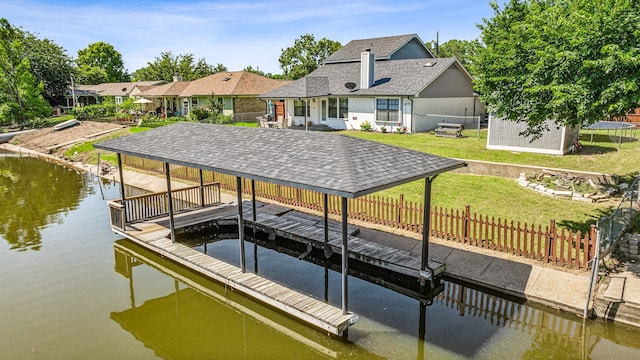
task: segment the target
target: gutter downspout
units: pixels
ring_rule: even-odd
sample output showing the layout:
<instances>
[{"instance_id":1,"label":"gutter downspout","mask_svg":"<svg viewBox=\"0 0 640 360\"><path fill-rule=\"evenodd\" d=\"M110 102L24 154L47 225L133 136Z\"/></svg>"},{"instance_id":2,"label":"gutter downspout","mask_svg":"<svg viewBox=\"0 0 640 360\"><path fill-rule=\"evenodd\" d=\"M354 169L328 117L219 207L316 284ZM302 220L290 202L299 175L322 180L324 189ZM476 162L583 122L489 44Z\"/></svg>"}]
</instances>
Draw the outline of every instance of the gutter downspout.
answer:
<instances>
[{"instance_id":1,"label":"gutter downspout","mask_svg":"<svg viewBox=\"0 0 640 360\"><path fill-rule=\"evenodd\" d=\"M413 103L413 99L408 96L407 95L407 100L411 101L410 102L410 111L411 125L410 129L411 133L415 133L414 128L414 114L413 107L414 109Z\"/></svg>"}]
</instances>

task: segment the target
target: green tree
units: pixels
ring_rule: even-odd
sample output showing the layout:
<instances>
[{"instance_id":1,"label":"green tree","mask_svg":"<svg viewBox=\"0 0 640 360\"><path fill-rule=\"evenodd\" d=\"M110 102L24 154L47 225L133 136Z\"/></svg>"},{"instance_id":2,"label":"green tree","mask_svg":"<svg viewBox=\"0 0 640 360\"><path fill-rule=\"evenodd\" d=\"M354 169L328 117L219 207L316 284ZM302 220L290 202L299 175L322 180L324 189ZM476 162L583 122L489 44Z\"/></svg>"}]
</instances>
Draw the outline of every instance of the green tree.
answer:
<instances>
[{"instance_id":1,"label":"green tree","mask_svg":"<svg viewBox=\"0 0 640 360\"><path fill-rule=\"evenodd\" d=\"M458 59L462 65L466 67L470 66L482 45L477 39L473 40L461 40L453 39L444 43L439 46L439 57L445 58L446 57L454 57Z\"/></svg>"},{"instance_id":2,"label":"green tree","mask_svg":"<svg viewBox=\"0 0 640 360\"><path fill-rule=\"evenodd\" d=\"M124 63L121 54L110 44L103 42L90 43L87 48L79 50L76 62L78 66L78 78L92 78L82 73L85 71L96 73L95 68L103 69L107 76L107 82L124 82L130 80L130 76L124 67Z\"/></svg>"},{"instance_id":3,"label":"green tree","mask_svg":"<svg viewBox=\"0 0 640 360\"><path fill-rule=\"evenodd\" d=\"M494 10L493 18L484 20L479 26L483 44L472 66L482 100L498 115L514 121L526 122L529 126L524 135L539 135L545 129L544 122L548 119L567 125L579 125L621 115L638 106L640 99L640 28L640 2L633 0L604 0L600 1L584 0L511 0L501 8L495 0L491 4Z\"/></svg>"},{"instance_id":4,"label":"green tree","mask_svg":"<svg viewBox=\"0 0 640 360\"><path fill-rule=\"evenodd\" d=\"M314 35L306 34L296 39L293 46L282 50L281 56L279 58L280 66L283 71L285 78L295 80L304 77L319 67L329 55L341 48L340 42L335 41L324 38L316 41Z\"/></svg>"},{"instance_id":5,"label":"green tree","mask_svg":"<svg viewBox=\"0 0 640 360\"><path fill-rule=\"evenodd\" d=\"M43 96L50 104L54 105L65 104L65 99L64 95L68 88L70 82L70 78L74 71L72 59L67 54L65 50L50 40L46 39L40 39L29 33L25 33L25 51L24 55L28 58L31 66L31 73L36 77L37 81L43 83Z\"/></svg>"},{"instance_id":6,"label":"green tree","mask_svg":"<svg viewBox=\"0 0 640 360\"><path fill-rule=\"evenodd\" d=\"M74 79L76 84L91 85L105 83L109 82L108 76L105 70L97 66L80 65L76 70Z\"/></svg>"},{"instance_id":7,"label":"green tree","mask_svg":"<svg viewBox=\"0 0 640 360\"><path fill-rule=\"evenodd\" d=\"M265 73L262 71L258 69L254 69L251 65L247 65L243 70L244 71L252 73L273 79L284 79L284 75L279 74Z\"/></svg>"},{"instance_id":8,"label":"green tree","mask_svg":"<svg viewBox=\"0 0 640 360\"><path fill-rule=\"evenodd\" d=\"M200 59L196 62L193 54L188 53L186 54L173 55L172 52L163 52L152 62L148 62L146 67L141 68L135 71L131 76L137 81L150 81L157 80L172 81L174 75L180 75L184 81L189 81L198 79L222 71L227 71L227 68L221 64L214 66L208 64L204 59Z\"/></svg>"},{"instance_id":9,"label":"green tree","mask_svg":"<svg viewBox=\"0 0 640 360\"><path fill-rule=\"evenodd\" d=\"M3 46L5 50L4 56L8 56L7 48L10 42L18 41L20 44L20 49L17 58L28 58L31 67L30 72L36 77L37 81L44 83L44 88L43 97L51 104L60 104L64 103L64 94L67 89L73 69L72 62L64 50L53 42L47 39L39 39L34 35L20 28L14 27L5 19L0 19L0 27L4 33ZM15 65L19 62L15 58L11 60ZM8 70L3 70L6 76Z\"/></svg>"},{"instance_id":10,"label":"green tree","mask_svg":"<svg viewBox=\"0 0 640 360\"><path fill-rule=\"evenodd\" d=\"M24 32L10 25L6 19L0 19L0 122L5 123L17 123L21 125L30 120L40 117L48 116L51 112L51 108L42 95L44 88L43 83L38 81L32 73L29 59L23 56L26 51Z\"/></svg>"}]
</instances>

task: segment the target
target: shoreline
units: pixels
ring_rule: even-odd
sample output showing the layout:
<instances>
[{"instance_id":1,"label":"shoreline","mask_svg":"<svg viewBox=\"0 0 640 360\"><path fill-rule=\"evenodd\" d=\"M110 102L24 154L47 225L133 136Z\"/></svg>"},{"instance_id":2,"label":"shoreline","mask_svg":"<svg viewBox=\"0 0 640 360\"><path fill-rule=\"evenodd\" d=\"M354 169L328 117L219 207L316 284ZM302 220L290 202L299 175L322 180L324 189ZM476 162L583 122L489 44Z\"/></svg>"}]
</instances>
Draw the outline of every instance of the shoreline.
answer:
<instances>
[{"instance_id":1,"label":"shoreline","mask_svg":"<svg viewBox=\"0 0 640 360\"><path fill-rule=\"evenodd\" d=\"M430 253L432 258L446 263L445 277L474 285L555 309L582 316L586 303L590 279L587 272L579 271L564 271L532 262L515 261L504 254L494 254L487 251L480 252L475 248L462 244L454 244L445 240L434 238L430 245ZM23 154L53 162L113 181L119 182L118 172L105 175L98 174L98 165L94 165L69 161L11 144L1 144L0 148L13 153ZM368 224L350 221L366 229L372 239L399 248L403 248L419 254L421 245L420 240L406 235L383 231L382 227L372 227ZM164 179L134 171L125 169L123 176L127 184L150 191L166 191L166 183ZM222 203L236 203L235 196L223 193ZM172 189L188 186L188 184L172 180ZM588 312L593 313L593 303ZM562 292L556 291L563 288Z\"/></svg>"}]
</instances>

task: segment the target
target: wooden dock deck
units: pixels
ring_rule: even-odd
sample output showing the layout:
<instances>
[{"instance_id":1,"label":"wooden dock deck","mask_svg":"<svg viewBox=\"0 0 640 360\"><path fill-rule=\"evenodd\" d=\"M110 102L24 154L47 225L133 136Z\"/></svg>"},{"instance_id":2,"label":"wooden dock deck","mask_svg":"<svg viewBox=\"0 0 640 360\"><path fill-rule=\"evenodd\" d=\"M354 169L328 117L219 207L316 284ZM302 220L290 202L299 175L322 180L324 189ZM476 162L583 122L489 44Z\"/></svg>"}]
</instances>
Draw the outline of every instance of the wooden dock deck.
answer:
<instances>
[{"instance_id":1,"label":"wooden dock deck","mask_svg":"<svg viewBox=\"0 0 640 360\"><path fill-rule=\"evenodd\" d=\"M280 205L257 202L257 215L256 222L252 221L252 210L249 202L245 201L243 205L243 210L245 223L267 233L284 238L313 246L320 249L324 249L324 226L322 218ZM363 239L357 236L359 229L355 225L348 224L348 258L360 261L364 263L409 276L431 280L431 275L420 270L421 258L407 251ZM205 208L179 216L175 216L175 225L177 229L193 226L207 227L214 223L220 225L237 225L237 206L227 205L214 208ZM341 254L342 242L341 223L329 219L329 233L328 244L331 252ZM433 276L439 276L445 269L444 264L438 261L430 260L428 264L430 268L435 270ZM168 227L168 221L165 217L155 221L163 226Z\"/></svg>"},{"instance_id":2,"label":"wooden dock deck","mask_svg":"<svg viewBox=\"0 0 640 360\"><path fill-rule=\"evenodd\" d=\"M288 337L293 340L303 344L330 358L338 358L339 352L319 342L311 336L306 336L302 333L291 329L285 324L279 322L247 306L230 299L218 291L214 290L189 276L177 271L154 260L142 251L136 248L138 245L131 243L127 240L119 240L114 243L114 251L117 255L128 257L130 262L127 264L125 259L121 265L123 272L116 270L124 276L133 282L133 274L130 267L145 264L179 281L203 295L208 297L219 303L236 310L252 318L256 321Z\"/></svg>"},{"instance_id":3,"label":"wooden dock deck","mask_svg":"<svg viewBox=\"0 0 640 360\"><path fill-rule=\"evenodd\" d=\"M117 232L142 246L171 260L230 287L279 310L335 335L341 336L346 329L358 320L358 316L352 313L343 314L342 309L291 289L256 274L247 272L243 273L239 267L214 258L182 244L173 242L168 238L170 231L161 224L161 220L157 222L147 221L128 225L126 233L118 230ZM176 216L176 224L184 224L193 220L186 212ZM226 212L226 207L210 207L209 211L217 209ZM199 217L207 211L200 211ZM191 215L198 215L197 211Z\"/></svg>"},{"instance_id":4,"label":"wooden dock deck","mask_svg":"<svg viewBox=\"0 0 640 360\"><path fill-rule=\"evenodd\" d=\"M150 219L135 221L126 225L126 232L114 227L115 231L148 249L226 285L262 302L335 335L340 335L358 320L358 316L352 313L343 314L342 309L291 289L253 273L242 272L240 268L200 252L186 245L170 241L169 216L158 216ZM322 218L280 205L257 202L256 222L252 221L253 216L250 203L245 201L242 205L245 225L268 233L271 241L277 236L325 250L324 222ZM356 237L360 229L350 224L347 228L348 254L349 258L393 272L418 278L430 280L444 271L445 264L431 260L428 267L434 269L433 274L420 270L420 258L409 252ZM177 233L186 229L193 230L204 229L219 225L237 225L238 214L236 205L219 204L191 209L174 214L174 225ZM328 246L331 253L342 254L342 240L341 223L329 219Z\"/></svg>"}]
</instances>

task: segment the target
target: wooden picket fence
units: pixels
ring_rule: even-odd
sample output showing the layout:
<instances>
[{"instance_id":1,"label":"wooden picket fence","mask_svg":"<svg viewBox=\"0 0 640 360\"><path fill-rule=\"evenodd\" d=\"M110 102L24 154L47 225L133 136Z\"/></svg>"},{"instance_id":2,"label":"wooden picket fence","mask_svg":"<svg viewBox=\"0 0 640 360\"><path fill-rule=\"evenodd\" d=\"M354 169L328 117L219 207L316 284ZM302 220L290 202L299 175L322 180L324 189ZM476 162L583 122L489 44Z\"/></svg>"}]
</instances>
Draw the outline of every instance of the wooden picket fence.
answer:
<instances>
[{"instance_id":1,"label":"wooden picket fence","mask_svg":"<svg viewBox=\"0 0 640 360\"><path fill-rule=\"evenodd\" d=\"M559 266L577 269L588 269L596 251L595 243L596 239L595 225L592 225L590 231L583 233L557 228L553 220L546 226L523 223L472 213L469 205L461 210L448 209L441 207L432 207L430 216L432 236L442 239L509 254ZM347 208L348 218L416 233L422 233L423 204L405 200L403 194L398 198L392 198L375 195L368 195L354 199L348 199ZM255 181L256 197L321 212L323 211L323 193L260 181ZM163 162L123 155L123 164L135 168L164 175ZM236 191L236 176L207 171L203 171L204 182L218 182L223 190ZM200 180L199 170L170 163L170 172L172 177L196 182ZM337 216L341 215L341 200L338 196L328 195L328 213ZM251 195L251 181L243 178L242 189L244 194Z\"/></svg>"}]
</instances>

